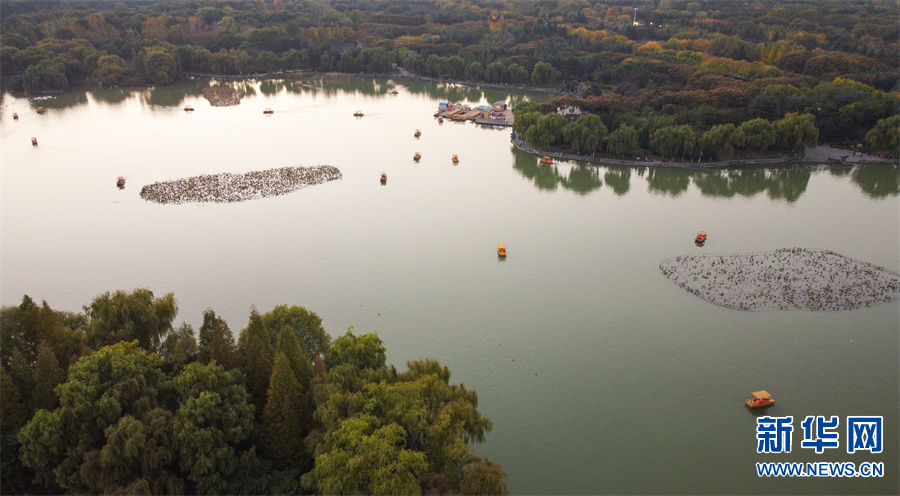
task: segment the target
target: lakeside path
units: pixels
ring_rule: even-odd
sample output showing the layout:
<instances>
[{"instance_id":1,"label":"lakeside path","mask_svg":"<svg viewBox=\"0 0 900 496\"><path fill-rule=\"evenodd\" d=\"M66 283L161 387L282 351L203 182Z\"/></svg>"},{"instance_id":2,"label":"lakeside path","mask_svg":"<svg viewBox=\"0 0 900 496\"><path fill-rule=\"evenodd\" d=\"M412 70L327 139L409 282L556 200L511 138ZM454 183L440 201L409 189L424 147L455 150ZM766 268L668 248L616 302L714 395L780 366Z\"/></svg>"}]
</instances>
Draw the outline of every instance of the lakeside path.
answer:
<instances>
[{"instance_id":1,"label":"lakeside path","mask_svg":"<svg viewBox=\"0 0 900 496\"><path fill-rule=\"evenodd\" d=\"M625 160L602 157L597 157L539 150L526 145L522 139L513 137L511 141L519 150L538 156L549 156L556 159L582 161L608 165L705 169L720 168L741 165L793 165L804 164L847 165L870 164L897 164L898 162L869 155L855 156L848 150L844 150L822 145L808 149L805 159L782 157L754 159L739 159L724 161L698 162L690 162ZM834 161L843 159L843 163Z\"/></svg>"}]
</instances>

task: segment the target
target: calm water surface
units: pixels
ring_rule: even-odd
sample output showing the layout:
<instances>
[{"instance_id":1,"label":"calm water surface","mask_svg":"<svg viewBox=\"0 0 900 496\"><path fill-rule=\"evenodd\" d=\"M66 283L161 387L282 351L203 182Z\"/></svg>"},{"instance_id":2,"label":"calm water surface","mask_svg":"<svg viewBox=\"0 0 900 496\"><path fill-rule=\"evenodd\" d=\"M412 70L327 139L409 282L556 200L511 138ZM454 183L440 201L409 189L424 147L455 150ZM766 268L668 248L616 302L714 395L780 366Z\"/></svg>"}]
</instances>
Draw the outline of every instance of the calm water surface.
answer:
<instances>
[{"instance_id":1,"label":"calm water surface","mask_svg":"<svg viewBox=\"0 0 900 496\"><path fill-rule=\"evenodd\" d=\"M825 249L900 271L899 170L885 167L731 173L561 164L548 168L510 146L508 129L436 121L431 117L440 101L492 102L544 96L386 79L308 79L301 87L277 81L237 82L249 92L238 107L213 108L200 94L209 81L192 81L156 89L75 91L39 102L4 94L0 116L0 168L2 179L2 305L17 305L25 293L60 310L79 311L101 292L147 287L159 295L174 291L180 307L178 319L199 327L206 307L225 318L236 335L246 325L252 305L264 313L279 304L297 304L317 312L333 337L346 331L377 332L387 345L389 362L402 366L408 359L432 357L451 367L456 381L478 390L481 410L496 427L477 451L504 464L514 494L658 493L689 494L898 493L900 433L900 303L847 312L741 312L712 305L675 287L657 269L662 258L691 253L753 253L788 247ZM194 175L319 164L339 167L344 179L275 198L232 204L157 205L139 199L144 184ZM884 452L846 454L845 433L839 449L819 454L800 448L802 419L808 415L838 416L859 415L884 416ZM768 389L778 402L769 415L795 417L791 454L756 454L756 418L741 403L751 390ZM883 461L884 478L757 478L755 462ZM711 233L705 248L696 247L692 239L700 228ZM507 260L495 257L498 242L508 246ZM124 191L114 187L119 175L128 178Z\"/></svg>"}]
</instances>

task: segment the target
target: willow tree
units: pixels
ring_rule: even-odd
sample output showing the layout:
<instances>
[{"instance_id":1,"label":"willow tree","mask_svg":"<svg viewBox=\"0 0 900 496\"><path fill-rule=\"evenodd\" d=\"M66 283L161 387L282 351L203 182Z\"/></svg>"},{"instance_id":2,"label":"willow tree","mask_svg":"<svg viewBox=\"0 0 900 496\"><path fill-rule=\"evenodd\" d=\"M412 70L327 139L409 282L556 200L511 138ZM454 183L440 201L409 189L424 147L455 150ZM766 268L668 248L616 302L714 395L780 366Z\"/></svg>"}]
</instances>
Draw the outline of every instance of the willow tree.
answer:
<instances>
[{"instance_id":1,"label":"willow tree","mask_svg":"<svg viewBox=\"0 0 900 496\"><path fill-rule=\"evenodd\" d=\"M177 313L177 306L173 293L169 293L162 297L155 298L153 292L144 288L139 288L130 294L120 290L113 293L108 292L95 298L90 305L84 307L85 313L89 319L87 333L88 344L96 348L119 342L137 340L140 347L147 351L157 352L161 343L173 329L172 323Z\"/></svg>"}]
</instances>

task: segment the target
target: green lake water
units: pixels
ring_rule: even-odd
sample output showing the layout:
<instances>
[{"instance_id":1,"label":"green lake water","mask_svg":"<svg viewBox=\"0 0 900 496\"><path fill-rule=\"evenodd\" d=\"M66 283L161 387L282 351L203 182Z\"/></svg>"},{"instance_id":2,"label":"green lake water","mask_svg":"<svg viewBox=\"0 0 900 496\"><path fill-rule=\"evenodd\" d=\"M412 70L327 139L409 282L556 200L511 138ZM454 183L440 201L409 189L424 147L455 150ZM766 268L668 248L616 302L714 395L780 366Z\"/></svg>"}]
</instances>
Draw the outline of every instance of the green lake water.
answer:
<instances>
[{"instance_id":1,"label":"green lake water","mask_svg":"<svg viewBox=\"0 0 900 496\"><path fill-rule=\"evenodd\" d=\"M477 452L504 465L514 494L898 494L900 457L900 302L845 312L742 312L710 304L673 285L657 268L662 259L683 254L765 252L788 247L825 249L900 272L900 171L892 166L723 171L611 167L565 162L548 167L510 145L510 129L437 121L432 116L441 101L484 103L548 97L544 94L487 90L402 79L310 79L300 86L273 80L238 82L248 93L237 107L212 108L200 93L210 81L194 80L159 88L74 91L37 101L6 93L0 106L0 192L2 196L2 305L18 305L24 293L59 310L79 311L101 292L147 287L159 295L174 291L180 310L177 319L199 327L204 309L213 308L236 334L246 326L252 306L264 313L279 304L301 305L319 314L329 334L377 332L388 348L388 361L402 368L407 359L434 357L454 371L452 379L478 391L480 409L495 425ZM201 174L234 173L297 165L333 165L344 178L284 196L240 203L160 205L139 198L142 185ZM801 448L801 422L807 415L838 416L843 430L847 416L884 416L884 452L847 454L844 432L839 447L820 454ZM759 478L755 462L884 462L885 475L879 478ZM769 416L794 416L791 453L758 454L755 416L742 403L751 391L770 391L777 401ZM711 234L703 248L692 241L701 228ZM495 254L499 242L509 247L505 261ZM128 179L123 191L114 186L118 175Z\"/></svg>"}]
</instances>

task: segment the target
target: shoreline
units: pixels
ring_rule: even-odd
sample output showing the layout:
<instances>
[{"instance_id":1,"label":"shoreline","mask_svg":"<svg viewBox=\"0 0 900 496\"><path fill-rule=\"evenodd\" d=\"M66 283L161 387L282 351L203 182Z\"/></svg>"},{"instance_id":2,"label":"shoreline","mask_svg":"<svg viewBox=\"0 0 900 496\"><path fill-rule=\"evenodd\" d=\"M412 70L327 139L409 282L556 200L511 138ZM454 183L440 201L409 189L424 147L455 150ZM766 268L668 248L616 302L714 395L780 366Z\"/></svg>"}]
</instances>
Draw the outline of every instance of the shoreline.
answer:
<instances>
[{"instance_id":1,"label":"shoreline","mask_svg":"<svg viewBox=\"0 0 900 496\"><path fill-rule=\"evenodd\" d=\"M737 159L725 161L697 162L682 162L651 160L643 161L589 156L557 152L548 152L533 148L525 144L521 138L511 137L510 141L518 150L537 156L548 156L555 159L559 159L589 162L601 165L677 168L701 170L708 169L722 169L734 166L756 166L781 165L785 167L794 167L804 165L826 166L831 167L835 166L876 165L898 165L899 161L894 161L866 155L860 156L846 156L853 151L839 149L824 145L819 145L808 150L804 158L786 157L750 159ZM834 162L842 157L846 157L844 161Z\"/></svg>"}]
</instances>

